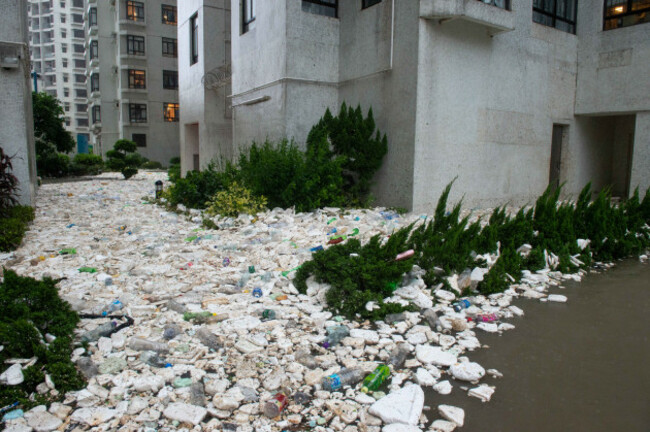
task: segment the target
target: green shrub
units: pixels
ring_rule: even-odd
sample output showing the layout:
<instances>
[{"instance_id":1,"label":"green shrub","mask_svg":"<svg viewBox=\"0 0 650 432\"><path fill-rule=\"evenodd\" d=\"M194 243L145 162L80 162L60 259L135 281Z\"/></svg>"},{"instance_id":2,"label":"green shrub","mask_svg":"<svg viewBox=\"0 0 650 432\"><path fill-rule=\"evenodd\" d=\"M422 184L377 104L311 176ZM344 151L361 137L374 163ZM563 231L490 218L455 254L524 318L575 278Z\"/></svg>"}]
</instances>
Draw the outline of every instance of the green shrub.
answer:
<instances>
[{"instance_id":1,"label":"green shrub","mask_svg":"<svg viewBox=\"0 0 650 432\"><path fill-rule=\"evenodd\" d=\"M0 218L13 206L17 205L17 195L19 188L17 177L13 174L12 157L4 153L4 149L0 147Z\"/></svg>"},{"instance_id":2,"label":"green shrub","mask_svg":"<svg viewBox=\"0 0 650 432\"><path fill-rule=\"evenodd\" d=\"M252 194L250 190L240 185L235 181L228 185L227 189L217 192L208 205L206 212L210 215L218 215L235 217L242 213L253 215L265 209L266 205L266 198L262 196L256 196Z\"/></svg>"},{"instance_id":3,"label":"green shrub","mask_svg":"<svg viewBox=\"0 0 650 432\"><path fill-rule=\"evenodd\" d=\"M15 206L6 210L0 217L0 251L5 252L13 251L19 247L30 222L34 219L34 209L28 206Z\"/></svg>"},{"instance_id":4,"label":"green shrub","mask_svg":"<svg viewBox=\"0 0 650 432\"><path fill-rule=\"evenodd\" d=\"M170 205L174 206L181 204L189 208L197 208L202 209L206 207L208 201L218 192L225 189L236 176L235 171L229 164L224 172L217 169L216 162L212 161L203 171L189 171L184 178L179 177L174 180L169 176L173 183L163 194L164 197Z\"/></svg>"},{"instance_id":5,"label":"green shrub","mask_svg":"<svg viewBox=\"0 0 650 432\"><path fill-rule=\"evenodd\" d=\"M163 167L161 163L156 161L145 161L141 166L141 168L146 169L163 169Z\"/></svg>"},{"instance_id":6,"label":"green shrub","mask_svg":"<svg viewBox=\"0 0 650 432\"><path fill-rule=\"evenodd\" d=\"M0 308L3 312L0 316L0 344L5 348L0 353L1 362L13 357L27 358L36 357L37 363L24 371L25 380L21 385L10 388L6 386L0 388L0 407L18 401L27 408L47 401L44 396L33 397L36 385L43 382L45 372L50 375L62 397L68 390L77 390L83 386L83 381L71 361L73 332L79 320L78 315L59 297L56 285L57 281L47 278L40 281L32 278L19 276L11 270L4 270L4 279L0 287ZM52 334L57 338L47 346L44 342L44 334Z\"/></svg>"},{"instance_id":7,"label":"green shrub","mask_svg":"<svg viewBox=\"0 0 650 432\"><path fill-rule=\"evenodd\" d=\"M104 165L101 155L87 154L77 154L73 159L72 163L70 167L70 172L74 175L80 176L83 175L95 175L101 173Z\"/></svg>"},{"instance_id":8,"label":"green shrub","mask_svg":"<svg viewBox=\"0 0 650 432\"><path fill-rule=\"evenodd\" d=\"M36 158L38 175L45 177L64 177L70 174L70 159L67 155L53 151L53 152L40 155L37 154Z\"/></svg>"},{"instance_id":9,"label":"green shrub","mask_svg":"<svg viewBox=\"0 0 650 432\"><path fill-rule=\"evenodd\" d=\"M144 163L147 159L136 153L137 144L131 140L121 139L114 144L114 149L107 152L107 157L106 166L113 171L120 171L126 180L127 179L138 173L138 167Z\"/></svg>"}]
</instances>

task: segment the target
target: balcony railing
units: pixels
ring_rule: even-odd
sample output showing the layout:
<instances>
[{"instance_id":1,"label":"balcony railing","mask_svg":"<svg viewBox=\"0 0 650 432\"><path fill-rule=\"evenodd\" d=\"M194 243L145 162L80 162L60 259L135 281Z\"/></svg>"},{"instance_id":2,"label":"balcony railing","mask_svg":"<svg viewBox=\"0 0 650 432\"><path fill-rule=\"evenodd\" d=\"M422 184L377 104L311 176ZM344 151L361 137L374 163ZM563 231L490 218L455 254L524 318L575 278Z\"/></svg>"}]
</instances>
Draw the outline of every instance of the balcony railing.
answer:
<instances>
[{"instance_id":1,"label":"balcony railing","mask_svg":"<svg viewBox=\"0 0 650 432\"><path fill-rule=\"evenodd\" d=\"M475 23L486 27L490 35L514 30L515 14L509 10L510 5L508 0L420 0L420 17L427 19L433 19L438 20L442 23L454 20L462 20Z\"/></svg>"}]
</instances>

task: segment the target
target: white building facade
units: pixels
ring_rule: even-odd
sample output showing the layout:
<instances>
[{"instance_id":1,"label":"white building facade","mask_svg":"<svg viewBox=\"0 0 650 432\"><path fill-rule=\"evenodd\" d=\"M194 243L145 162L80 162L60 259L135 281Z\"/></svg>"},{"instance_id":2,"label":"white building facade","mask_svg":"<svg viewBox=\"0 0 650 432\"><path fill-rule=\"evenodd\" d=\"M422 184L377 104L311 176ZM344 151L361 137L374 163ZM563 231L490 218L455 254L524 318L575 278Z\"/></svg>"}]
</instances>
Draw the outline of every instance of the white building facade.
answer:
<instances>
[{"instance_id":1,"label":"white building facade","mask_svg":"<svg viewBox=\"0 0 650 432\"><path fill-rule=\"evenodd\" d=\"M177 40L177 17L176 0L151 0L143 1L121 0L86 0L87 37L86 41L88 104L88 109L91 132L90 139L96 154L105 155L118 139L128 139L137 142L139 154L166 166L171 158L179 156L179 120Z\"/></svg>"},{"instance_id":2,"label":"white building facade","mask_svg":"<svg viewBox=\"0 0 650 432\"><path fill-rule=\"evenodd\" d=\"M0 69L0 141L0 146L6 155L12 157L12 172L17 178L19 182L18 198L21 205L33 205L37 188L36 181L36 166L30 77L29 38L27 12L27 3L21 0L0 0Z\"/></svg>"},{"instance_id":3,"label":"white building facade","mask_svg":"<svg viewBox=\"0 0 650 432\"><path fill-rule=\"evenodd\" d=\"M232 93L216 103L230 103L232 131L210 124L214 117L198 113L206 119L205 130L218 130L203 139L206 144L198 145L180 135L184 169L196 168L190 157L204 166L203 148L207 157L215 153L230 158L255 140L291 138L303 144L310 129L329 107L335 113L342 102L373 109L377 126L388 135L389 150L377 178L374 192L379 204L399 206L419 211L432 209L444 187L456 177L452 199L464 198L467 206L489 206L506 203L519 204L530 202L550 184L565 183L565 193L575 194L590 180L596 191L610 185L615 196L626 196L638 185L643 191L650 186L650 4L649 0L431 0L409 1L383 0L278 0L273 1L235 0L230 1L230 33L218 21L204 22L197 35L199 52L229 41L232 52ZM179 19L183 22L201 11L209 1L188 1ZM197 82L190 65L180 64L180 81ZM182 106L200 104L201 88L181 99ZM190 56L191 37L184 43L179 37L181 58Z\"/></svg>"},{"instance_id":4,"label":"white building facade","mask_svg":"<svg viewBox=\"0 0 650 432\"><path fill-rule=\"evenodd\" d=\"M29 26L32 66L32 72L37 74L38 91L43 91L58 99L64 108L65 116L65 127L73 136L78 145L77 150L85 153L89 130L87 104L84 12L84 0L29 0Z\"/></svg>"}]
</instances>

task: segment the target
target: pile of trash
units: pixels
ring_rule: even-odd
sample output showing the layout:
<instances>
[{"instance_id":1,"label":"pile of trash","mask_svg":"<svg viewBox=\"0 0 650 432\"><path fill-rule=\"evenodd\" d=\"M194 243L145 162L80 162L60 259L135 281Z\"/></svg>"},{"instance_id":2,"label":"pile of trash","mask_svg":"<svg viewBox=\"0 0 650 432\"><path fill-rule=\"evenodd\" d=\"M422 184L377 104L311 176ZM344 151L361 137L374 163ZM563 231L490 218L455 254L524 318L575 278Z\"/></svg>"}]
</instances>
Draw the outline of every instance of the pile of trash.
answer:
<instances>
[{"instance_id":1,"label":"pile of trash","mask_svg":"<svg viewBox=\"0 0 650 432\"><path fill-rule=\"evenodd\" d=\"M471 351L481 348L481 332L503 332L515 328L511 321L525 313L511 302L518 297L565 302L567 297L547 294L548 288L569 278L579 280L582 274L566 275L548 270L525 274L521 282L500 294L459 298L460 291L481 281L485 268L449 277L453 291L426 288L418 268L412 270L408 284L395 290L394 298L418 305L420 311L389 315L383 322L353 322L328 312L324 303L327 286L309 279L307 295L299 294L291 282L294 271L316 251L333 245L343 236L355 236L365 242L375 234L386 235L425 216L401 215L384 209L366 210L323 209L305 214L276 208L256 216L216 219L218 230L203 229L201 212L175 213L149 203L157 180L166 180L166 174L144 172L125 182L104 174L91 181L45 185L39 189L35 220L20 249L0 256L0 264L25 276L60 278L60 294L83 318L78 330L79 345L72 358L89 382L85 389L64 394L60 402L23 411L16 406L0 407L5 429L16 431L68 429L183 430L266 431L299 430L361 432L434 430L447 432L464 425L464 410L444 404L444 394L468 385L467 395L488 402L494 394L499 372L471 361ZM10 367L1 366L0 385L13 385L20 381L20 360ZM424 391L439 393L440 405L434 408L424 406ZM44 393L57 391L51 382L38 388Z\"/></svg>"}]
</instances>

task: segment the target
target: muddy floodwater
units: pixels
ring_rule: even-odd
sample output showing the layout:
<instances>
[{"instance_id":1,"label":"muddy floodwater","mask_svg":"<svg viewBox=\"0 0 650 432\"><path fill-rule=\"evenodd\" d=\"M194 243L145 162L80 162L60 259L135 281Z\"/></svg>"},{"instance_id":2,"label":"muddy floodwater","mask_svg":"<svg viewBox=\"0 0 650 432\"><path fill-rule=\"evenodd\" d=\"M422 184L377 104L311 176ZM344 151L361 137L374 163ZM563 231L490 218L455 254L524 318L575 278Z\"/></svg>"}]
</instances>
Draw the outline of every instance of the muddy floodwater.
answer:
<instances>
[{"instance_id":1,"label":"muddy floodwater","mask_svg":"<svg viewBox=\"0 0 650 432\"><path fill-rule=\"evenodd\" d=\"M525 317L509 320L517 327L501 336L480 332L479 339L490 349L482 349L469 354L469 358L487 369L497 368L505 377L497 379L488 376L481 381L497 387L490 402L483 403L459 388L463 383L452 381L455 389L446 397L429 390L425 404L432 408L427 414L430 420L438 417L436 405L447 404L463 407L466 413L465 426L459 430L466 432L554 431L589 432L650 432L650 265L628 260L607 271L586 276L581 283L565 282L565 289L554 287L548 292L567 295L568 303L543 303L537 300L519 300L513 303L525 310Z\"/></svg>"}]
</instances>

